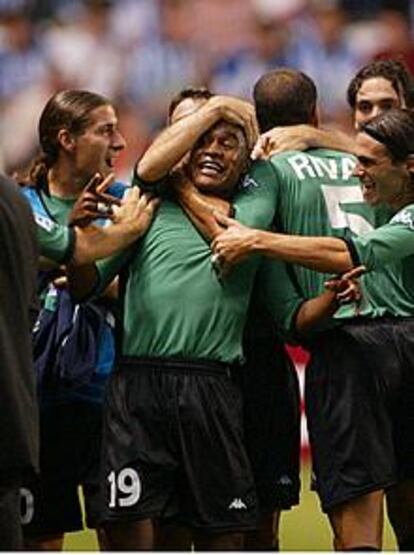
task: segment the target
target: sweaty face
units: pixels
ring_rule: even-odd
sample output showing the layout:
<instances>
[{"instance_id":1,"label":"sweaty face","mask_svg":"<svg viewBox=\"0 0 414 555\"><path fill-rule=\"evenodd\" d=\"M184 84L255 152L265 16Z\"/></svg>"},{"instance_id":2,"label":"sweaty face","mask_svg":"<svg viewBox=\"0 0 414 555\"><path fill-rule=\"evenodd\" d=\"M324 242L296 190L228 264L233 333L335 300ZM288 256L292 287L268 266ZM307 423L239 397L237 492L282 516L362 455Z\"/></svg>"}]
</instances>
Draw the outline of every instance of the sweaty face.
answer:
<instances>
[{"instance_id":1,"label":"sweaty face","mask_svg":"<svg viewBox=\"0 0 414 555\"><path fill-rule=\"evenodd\" d=\"M242 130L237 126L223 121L216 124L201 137L192 150L189 164L190 174L193 182L202 192L211 193L230 194L233 190L246 168L248 161L248 150L245 136Z\"/></svg>"},{"instance_id":2,"label":"sweaty face","mask_svg":"<svg viewBox=\"0 0 414 555\"><path fill-rule=\"evenodd\" d=\"M392 207L398 207L400 200L404 193L406 186L409 185L409 174L405 163L393 162L385 146L363 132L359 132L356 138L356 154L358 161L356 165L354 173L360 180L364 199L370 204L375 204L378 202L382 202ZM374 197L376 202L371 202Z\"/></svg>"},{"instance_id":3,"label":"sweaty face","mask_svg":"<svg viewBox=\"0 0 414 555\"><path fill-rule=\"evenodd\" d=\"M114 109L111 106L107 105L96 108L90 114L90 123L83 133L75 138L75 161L77 173L81 176L88 178L95 173L98 172L105 176L114 169L115 164L120 152L125 146L125 141L117 126L118 123Z\"/></svg>"},{"instance_id":4,"label":"sweaty face","mask_svg":"<svg viewBox=\"0 0 414 555\"><path fill-rule=\"evenodd\" d=\"M405 101L395 89L390 81L382 77L366 79L362 84L356 95L356 102L354 116L354 124L356 129L359 130L362 124L372 119L376 116L393 108L405 107Z\"/></svg>"}]
</instances>

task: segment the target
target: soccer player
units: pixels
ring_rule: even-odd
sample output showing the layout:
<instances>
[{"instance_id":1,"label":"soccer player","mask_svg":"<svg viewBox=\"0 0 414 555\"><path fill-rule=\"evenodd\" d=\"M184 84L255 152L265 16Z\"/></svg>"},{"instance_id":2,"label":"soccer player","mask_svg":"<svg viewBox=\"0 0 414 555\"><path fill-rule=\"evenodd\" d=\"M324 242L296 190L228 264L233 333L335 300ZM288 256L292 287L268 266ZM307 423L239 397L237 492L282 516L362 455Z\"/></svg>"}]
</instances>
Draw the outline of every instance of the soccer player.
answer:
<instances>
[{"instance_id":1,"label":"soccer player","mask_svg":"<svg viewBox=\"0 0 414 555\"><path fill-rule=\"evenodd\" d=\"M106 484L105 525L113 549L149 549L153 548L154 524L158 518L168 517L191 528L196 549L233 549L242 547L243 532L256 526L256 500L252 475L243 440L239 390L231 378L230 370L241 358L241 338L252 286L259 260L243 266L225 286L211 264L209 246L170 194L166 196L144 241L123 255L82 270L73 279L74 292L80 295L100 289L121 271L123 316L118 370L110 378L105 415L105 457L102 480ZM268 164L259 163L244 181L248 160L247 139L238 122L245 120L248 127L252 110L234 98L225 107L214 97L194 114L196 126L188 126L189 116L175 124L189 127L193 145L188 164L188 178L199 190L225 198L231 196L236 185L242 185L245 193L235 208L241 220L256 220L260 227L269 228L274 214L274 188L267 185ZM311 325L316 307L324 314L332 310L332 297L327 295L305 304L285 279L282 265L275 272L280 285L268 301L279 320L285 319L286 327ZM182 146L169 155L173 168L189 148ZM177 129L171 126L165 132L169 141ZM168 175L166 186L171 186L175 176ZM90 279L87 285L84 280L86 273Z\"/></svg>"},{"instance_id":2,"label":"soccer player","mask_svg":"<svg viewBox=\"0 0 414 555\"><path fill-rule=\"evenodd\" d=\"M325 150L313 150L306 153L290 152L271 159L271 171L268 177L269 181L278 191L275 206L275 222L278 229L300 234L318 233L330 236L343 237L352 234L358 234L365 230L371 230L381 216L364 204L358 180L352 176L355 160L350 156L337 151ZM265 74L256 84L254 93L256 110L260 130L265 131L280 123L292 125L302 123L317 125L317 98L315 86L307 76L294 70L284 69ZM335 535L339 536L338 543L343 547L357 547L366 546L377 541L376 530L367 538L365 534L366 529L373 526L371 520L367 523L360 519L352 525L352 537L342 524L342 519L338 517L333 523ZM326 276L298 267L293 267L294 275L302 295L306 298L310 298L323 292ZM343 499L331 498L323 500L323 507L332 516L334 509Z\"/></svg>"},{"instance_id":3,"label":"soccer player","mask_svg":"<svg viewBox=\"0 0 414 555\"><path fill-rule=\"evenodd\" d=\"M299 474L300 456L300 410L299 387L295 370L281 340L282 330L278 330L266 307L260 301L260 276L257 277L253 291L243 341L243 352L246 360L238 372L243 399L245 441L255 480L259 504L259 518L257 529L245 535L244 549L258 550L278 548L280 510L287 509L298 502L300 482ZM213 96L207 89L189 88L178 93L171 102L169 110L169 123L172 125L195 112ZM153 170L161 165L165 171L164 133L160 134L137 164L137 173L147 179ZM216 207L228 213L231 208L218 199L210 196L203 199L214 208L213 201L219 203ZM163 526L163 547L177 546L175 539L164 535L167 529ZM173 139L177 142L185 140L184 136L174 130ZM221 104L232 103L235 99L220 97ZM177 169L176 159L170 162ZM195 218L194 224L199 226L199 221ZM248 111L251 107L246 105Z\"/></svg>"},{"instance_id":4,"label":"soccer player","mask_svg":"<svg viewBox=\"0 0 414 555\"><path fill-rule=\"evenodd\" d=\"M38 253L35 238L35 226L29 207L20 194L16 184L0 175L0 319L1 323L0 340L0 372L1 394L0 429L0 550L9 552L23 549L23 540L20 519L20 508L19 489L22 483L30 477L38 467L38 409L36 399L35 382L32 364L30 331L33 324L35 305L35 286Z\"/></svg>"},{"instance_id":5,"label":"soccer player","mask_svg":"<svg viewBox=\"0 0 414 555\"><path fill-rule=\"evenodd\" d=\"M358 130L361 125L373 117L390 109L400 107L414 108L414 79L403 63L397 60L390 59L373 61L362 67L351 81L347 91L347 100L352 111L355 130ZM254 157L267 157L278 152L290 150L305 150L309 148L328 148L341 150L352 153L354 149L354 138L336 130L316 128L308 125L299 125L295 126L279 126L262 134L255 148ZM370 191L363 191L365 201L375 204L375 198L370 199Z\"/></svg>"},{"instance_id":6,"label":"soccer player","mask_svg":"<svg viewBox=\"0 0 414 555\"><path fill-rule=\"evenodd\" d=\"M86 185L95 175L106 176L97 199L102 203L113 198L102 191L111 181L111 173L118 153L126 144L118 129L115 111L109 101L101 96L87 91L68 90L57 93L47 102L39 120L39 137L42 153L34 162L31 172L31 185L23 188L22 192L30 202L35 216L41 253L48 261L38 278L44 314L58 310L60 301L67 294L62 287L66 272L60 265L72 261L85 262L94 257L106 256L136 240L145 230L150 221L153 207L146 199L138 201L136 191L131 192L128 199L114 216L120 220L107 228L68 226L71 211ZM78 487L83 486L88 526L96 527L99 520L98 496L98 478L100 453L101 401L107 376L113 365L114 349L111 327L108 323L113 316L113 301L107 297L97 301L93 308L94 317L101 323L87 339L86 352L90 358L86 362L81 356L83 343L72 345L71 359L68 363L65 358L70 336L65 337L65 345L50 346L54 330L49 331L46 343L38 344L38 335L41 331L42 319L38 322L34 340L36 368L42 362L46 372L60 364L67 364L71 373L87 364L93 376L83 380L82 385L72 388L61 384L53 390L40 383L41 414L40 480L29 482L22 489L22 518L26 545L34 549L62 549L64 532L83 529ZM100 215L91 190L83 199L82 214L91 217ZM114 184L108 191L119 196L124 192L122 184ZM71 312L61 324L70 330L72 316ZM96 185L96 180L90 184L89 189Z\"/></svg>"},{"instance_id":7,"label":"soccer player","mask_svg":"<svg viewBox=\"0 0 414 555\"><path fill-rule=\"evenodd\" d=\"M413 155L414 135L414 116L409 110L395 109L378 116L361 127L356 139L356 153L358 161L355 171L362 183L375 189L379 200L389 206L395 214L388 223L357 238L307 237L273 234L250 230L223 216L218 217L230 227L215 241L214 249L227 264L243 260L248 253L260 253L324 272L342 272L358 264L363 264L369 273L362 279L363 302L357 311L339 311L338 318L343 325L332 334L323 336L317 342L307 384L307 402L311 435L320 496L330 515L339 548L359 547L380 548L382 532L382 499L386 489L390 519L401 550L412 550L414 545L412 491L414 449L411 430L414 385L412 375L412 317L414 313L412 271L414 249L412 238L413 227L414 175ZM360 530L367 543L355 545L356 533L363 522L365 530ZM295 166L300 175L307 171L304 166ZM364 317L355 321L351 319L357 315Z\"/></svg>"}]
</instances>

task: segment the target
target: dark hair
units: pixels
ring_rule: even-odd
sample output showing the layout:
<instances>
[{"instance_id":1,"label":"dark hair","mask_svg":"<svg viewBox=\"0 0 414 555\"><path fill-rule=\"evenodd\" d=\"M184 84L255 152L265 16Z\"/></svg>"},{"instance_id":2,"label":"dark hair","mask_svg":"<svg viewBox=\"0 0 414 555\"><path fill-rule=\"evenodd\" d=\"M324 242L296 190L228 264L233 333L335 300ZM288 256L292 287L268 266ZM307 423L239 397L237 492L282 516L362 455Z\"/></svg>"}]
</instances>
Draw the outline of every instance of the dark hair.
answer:
<instances>
[{"instance_id":1,"label":"dark hair","mask_svg":"<svg viewBox=\"0 0 414 555\"><path fill-rule=\"evenodd\" d=\"M368 135L385 146L389 152L394 162L401 162L405 160L412 154L414 154L414 113L407 109L393 109L381 114L363 124L360 131Z\"/></svg>"},{"instance_id":2,"label":"dark hair","mask_svg":"<svg viewBox=\"0 0 414 555\"><path fill-rule=\"evenodd\" d=\"M366 65L360 69L350 83L347 90L347 100L351 108L354 110L356 105L356 96L362 85L367 80L373 78L382 78L389 81L397 94L405 100L407 107L414 108L414 80L412 75L403 62L395 59L388 59L386 60L377 60Z\"/></svg>"},{"instance_id":3,"label":"dark hair","mask_svg":"<svg viewBox=\"0 0 414 555\"><path fill-rule=\"evenodd\" d=\"M82 134L91 122L91 111L99 107L111 105L111 101L100 95L92 92L80 90L64 90L53 95L46 104L41 114L38 125L38 135L41 151L33 162L29 171L30 180L32 184L47 190L47 172L56 162L58 158L60 147L58 140L58 134L60 130L65 129L76 136Z\"/></svg>"},{"instance_id":4,"label":"dark hair","mask_svg":"<svg viewBox=\"0 0 414 555\"><path fill-rule=\"evenodd\" d=\"M314 114L317 100L317 91L314 82L305 74L299 71L287 68L282 68L265 73L255 84L253 94L259 128L262 133L276 126L303 124L310 123Z\"/></svg>"},{"instance_id":5,"label":"dark hair","mask_svg":"<svg viewBox=\"0 0 414 555\"><path fill-rule=\"evenodd\" d=\"M174 111L180 103L184 100L188 98L195 100L200 100L204 99L207 100L213 96L214 96L210 90L205 87L188 87L183 89L173 97L169 105L168 110L168 118L170 119Z\"/></svg>"}]
</instances>

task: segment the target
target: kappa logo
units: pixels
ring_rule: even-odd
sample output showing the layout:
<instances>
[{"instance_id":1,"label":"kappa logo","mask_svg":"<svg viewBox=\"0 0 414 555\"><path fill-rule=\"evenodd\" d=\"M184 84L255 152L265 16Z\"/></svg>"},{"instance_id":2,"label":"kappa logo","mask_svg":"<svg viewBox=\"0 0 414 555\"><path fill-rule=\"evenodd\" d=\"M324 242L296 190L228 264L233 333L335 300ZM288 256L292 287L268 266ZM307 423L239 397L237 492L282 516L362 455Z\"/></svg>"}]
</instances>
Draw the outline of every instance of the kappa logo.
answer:
<instances>
[{"instance_id":1,"label":"kappa logo","mask_svg":"<svg viewBox=\"0 0 414 555\"><path fill-rule=\"evenodd\" d=\"M414 230L414 227L413 216L409 210L405 209L395 215L390 221L391 224L396 224L400 223L405 225L411 229L412 230Z\"/></svg>"},{"instance_id":2,"label":"kappa logo","mask_svg":"<svg viewBox=\"0 0 414 555\"><path fill-rule=\"evenodd\" d=\"M232 500L228 507L229 510L246 510L247 508L246 504L245 504L241 498L236 498Z\"/></svg>"},{"instance_id":3,"label":"kappa logo","mask_svg":"<svg viewBox=\"0 0 414 555\"><path fill-rule=\"evenodd\" d=\"M292 484L292 480L286 475L282 475L278 481L277 483L281 485L282 486L291 486Z\"/></svg>"},{"instance_id":4,"label":"kappa logo","mask_svg":"<svg viewBox=\"0 0 414 555\"><path fill-rule=\"evenodd\" d=\"M240 185L240 189L244 190L247 189L253 188L257 188L260 186L258 182L248 175L246 175Z\"/></svg>"}]
</instances>

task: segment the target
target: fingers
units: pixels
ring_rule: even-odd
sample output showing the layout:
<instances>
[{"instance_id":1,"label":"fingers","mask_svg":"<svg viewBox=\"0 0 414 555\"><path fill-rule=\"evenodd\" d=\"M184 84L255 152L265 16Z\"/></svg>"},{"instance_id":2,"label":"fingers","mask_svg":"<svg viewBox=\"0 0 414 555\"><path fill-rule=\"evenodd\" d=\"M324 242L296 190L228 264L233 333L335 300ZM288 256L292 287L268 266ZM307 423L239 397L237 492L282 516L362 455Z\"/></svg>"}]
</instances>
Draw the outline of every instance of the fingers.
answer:
<instances>
[{"instance_id":1,"label":"fingers","mask_svg":"<svg viewBox=\"0 0 414 555\"><path fill-rule=\"evenodd\" d=\"M225 215L221 212L216 210L214 212L213 210L213 215L217 222L218 223L222 226L226 228L237 223L236 220Z\"/></svg>"},{"instance_id":2,"label":"fingers","mask_svg":"<svg viewBox=\"0 0 414 555\"><path fill-rule=\"evenodd\" d=\"M361 300L361 294L359 289L357 285L351 282L344 290L337 293L336 297L339 303L357 302Z\"/></svg>"},{"instance_id":3,"label":"fingers","mask_svg":"<svg viewBox=\"0 0 414 555\"><path fill-rule=\"evenodd\" d=\"M100 195L105 192L108 187L113 183L115 177L115 173L111 172L100 182L96 185L96 192L99 196Z\"/></svg>"},{"instance_id":4,"label":"fingers","mask_svg":"<svg viewBox=\"0 0 414 555\"><path fill-rule=\"evenodd\" d=\"M269 138L264 134L260 136L259 137L255 144L251 153L251 159L254 160L262 160L267 159L267 154L269 142Z\"/></svg>"},{"instance_id":5,"label":"fingers","mask_svg":"<svg viewBox=\"0 0 414 555\"><path fill-rule=\"evenodd\" d=\"M367 271L367 270L366 266L362 265L360 265L343 274L342 279L348 280L357 278Z\"/></svg>"}]
</instances>

